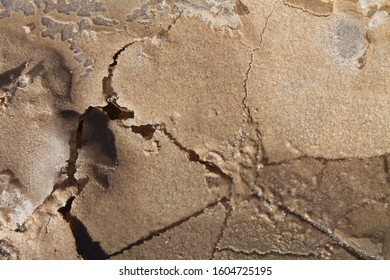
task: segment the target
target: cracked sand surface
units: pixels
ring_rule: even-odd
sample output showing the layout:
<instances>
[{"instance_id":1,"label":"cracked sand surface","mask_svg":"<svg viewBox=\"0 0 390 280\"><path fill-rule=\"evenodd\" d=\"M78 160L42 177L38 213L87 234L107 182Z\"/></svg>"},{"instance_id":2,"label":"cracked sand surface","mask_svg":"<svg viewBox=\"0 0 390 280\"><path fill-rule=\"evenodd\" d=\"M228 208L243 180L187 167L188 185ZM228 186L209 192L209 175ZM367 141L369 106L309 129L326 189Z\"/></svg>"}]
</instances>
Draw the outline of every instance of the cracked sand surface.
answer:
<instances>
[{"instance_id":1,"label":"cracked sand surface","mask_svg":"<svg viewBox=\"0 0 390 280\"><path fill-rule=\"evenodd\" d=\"M0 107L0 258L5 259L390 259L390 195L389 156L390 113L389 77L390 1L315 0L242 0L184 1L180 0L118 1L75 0L67 1L37 0L0 0Z\"/></svg>"}]
</instances>

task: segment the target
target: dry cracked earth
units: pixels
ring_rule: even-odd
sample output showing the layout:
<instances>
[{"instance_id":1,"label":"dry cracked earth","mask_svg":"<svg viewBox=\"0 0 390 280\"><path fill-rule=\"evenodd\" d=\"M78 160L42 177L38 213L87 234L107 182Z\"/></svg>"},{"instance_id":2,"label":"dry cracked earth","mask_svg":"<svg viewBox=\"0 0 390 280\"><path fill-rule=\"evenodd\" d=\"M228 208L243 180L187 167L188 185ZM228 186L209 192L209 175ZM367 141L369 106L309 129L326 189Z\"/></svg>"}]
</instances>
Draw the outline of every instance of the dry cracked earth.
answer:
<instances>
[{"instance_id":1,"label":"dry cracked earth","mask_svg":"<svg viewBox=\"0 0 390 280\"><path fill-rule=\"evenodd\" d=\"M0 0L0 258L5 259L390 259L390 90L390 0L154 0Z\"/></svg>"}]
</instances>

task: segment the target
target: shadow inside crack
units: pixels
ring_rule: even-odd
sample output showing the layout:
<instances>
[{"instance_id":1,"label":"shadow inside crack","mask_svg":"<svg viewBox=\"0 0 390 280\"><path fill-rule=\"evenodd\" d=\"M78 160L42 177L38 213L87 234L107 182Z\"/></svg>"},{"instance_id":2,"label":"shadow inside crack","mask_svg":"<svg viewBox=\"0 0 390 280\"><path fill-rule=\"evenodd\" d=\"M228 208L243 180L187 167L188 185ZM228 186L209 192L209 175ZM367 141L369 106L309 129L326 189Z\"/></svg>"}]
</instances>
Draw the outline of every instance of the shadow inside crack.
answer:
<instances>
[{"instance_id":1,"label":"shadow inside crack","mask_svg":"<svg viewBox=\"0 0 390 280\"><path fill-rule=\"evenodd\" d=\"M0 74L0 86L2 87L10 85L13 80L21 75L23 71L26 67L27 61L26 61L14 68L6 71Z\"/></svg>"},{"instance_id":2,"label":"shadow inside crack","mask_svg":"<svg viewBox=\"0 0 390 280\"><path fill-rule=\"evenodd\" d=\"M124 107L122 107L112 102L108 102L108 104L104 107L102 109L107 115L108 116L110 120L122 120L130 118L134 118L134 112Z\"/></svg>"},{"instance_id":3,"label":"shadow inside crack","mask_svg":"<svg viewBox=\"0 0 390 280\"><path fill-rule=\"evenodd\" d=\"M70 214L73 201L74 201L75 197L71 197L67 202L65 206L58 209L58 212L62 214L64 219L69 223L72 232L75 239L77 253L82 256L86 260L103 260L108 258L108 256L101 247L99 242L93 241L89 234L87 229L83 223L76 217Z\"/></svg>"},{"instance_id":4,"label":"shadow inside crack","mask_svg":"<svg viewBox=\"0 0 390 280\"><path fill-rule=\"evenodd\" d=\"M157 126L153 124L148 124L146 125L142 125L138 126L132 125L131 128L132 132L139 134L146 140L148 140L152 139L157 128Z\"/></svg>"},{"instance_id":5,"label":"shadow inside crack","mask_svg":"<svg viewBox=\"0 0 390 280\"><path fill-rule=\"evenodd\" d=\"M115 141L115 136L108 126L110 120L106 113L98 108L92 108L85 116L83 122L83 128L81 140L81 145L82 149L86 151L88 156L92 159L94 163L106 165L111 166L115 165L117 161L117 153Z\"/></svg>"}]
</instances>

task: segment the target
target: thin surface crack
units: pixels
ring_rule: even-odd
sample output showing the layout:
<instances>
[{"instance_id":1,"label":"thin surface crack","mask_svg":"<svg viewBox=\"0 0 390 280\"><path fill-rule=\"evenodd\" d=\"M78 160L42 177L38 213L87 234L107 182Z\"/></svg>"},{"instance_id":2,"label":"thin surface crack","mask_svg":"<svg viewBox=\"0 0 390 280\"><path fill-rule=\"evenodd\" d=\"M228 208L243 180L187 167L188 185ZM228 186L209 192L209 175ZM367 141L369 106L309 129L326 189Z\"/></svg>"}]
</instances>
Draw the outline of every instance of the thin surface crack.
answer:
<instances>
[{"instance_id":1,"label":"thin surface crack","mask_svg":"<svg viewBox=\"0 0 390 280\"><path fill-rule=\"evenodd\" d=\"M249 75L252 69L252 65L254 60L254 52L259 49L263 41L263 37L265 32L268 25L269 20L273 14L276 8L277 3L281 0L276 0L269 14L266 18L266 20L259 37L260 37L258 46L251 51L251 57L245 77L244 81L245 95L244 99L243 100L244 109L246 110L251 121L253 124L253 119L251 115L250 110L247 104L248 92L247 84L249 77Z\"/></svg>"},{"instance_id":2,"label":"thin surface crack","mask_svg":"<svg viewBox=\"0 0 390 280\"><path fill-rule=\"evenodd\" d=\"M261 45L263 41L263 37L265 33L266 29L268 25L268 23L276 8L276 6L279 2L281 0L277 0L274 4L273 7L270 12L266 19L265 23L262 30L260 34L260 37L258 46L255 50L259 48L260 48Z\"/></svg>"},{"instance_id":3,"label":"thin surface crack","mask_svg":"<svg viewBox=\"0 0 390 280\"><path fill-rule=\"evenodd\" d=\"M255 125L256 127L256 135L258 142L258 146L259 152L256 156L256 159L257 158L261 157L262 161L267 162L267 159L265 155L265 150L262 139L262 135L261 131L259 127L260 126L259 122L254 121L250 108L250 107L247 102L248 98L248 83L250 72L251 72L254 59L254 50L252 50L251 53L251 58L245 75L244 82L244 87L245 95L242 101L246 118L246 122L250 125Z\"/></svg>"},{"instance_id":4,"label":"thin surface crack","mask_svg":"<svg viewBox=\"0 0 390 280\"><path fill-rule=\"evenodd\" d=\"M313 16L320 17L327 17L330 15L328 14L317 14L307 10L302 7L294 5L290 3L286 3L286 2L287 1L283 0L283 4L288 7L291 8L300 10L304 12L305 13L309 14Z\"/></svg>"},{"instance_id":5,"label":"thin surface crack","mask_svg":"<svg viewBox=\"0 0 390 280\"><path fill-rule=\"evenodd\" d=\"M138 42L140 41L136 40L135 40L128 43L118 50L113 56L113 61L108 67L108 75L104 77L103 78L102 83L103 89L103 93L105 96L107 103L111 103L117 100L118 98L117 94L114 90L112 84L112 79L114 72L115 69L118 62L117 61L120 55L129 47Z\"/></svg>"},{"instance_id":6,"label":"thin surface crack","mask_svg":"<svg viewBox=\"0 0 390 280\"><path fill-rule=\"evenodd\" d=\"M321 162L325 164L328 162L341 162L354 160L358 160L371 159L383 157L383 155L377 155L366 157L353 157L337 158L331 159L333 158L328 158L311 156L304 155L306 156L301 156L296 158L273 162L269 162L264 166L277 166L287 164L294 164L292 163L298 162L305 159L316 160Z\"/></svg>"},{"instance_id":7,"label":"thin surface crack","mask_svg":"<svg viewBox=\"0 0 390 280\"><path fill-rule=\"evenodd\" d=\"M214 259L220 243L223 237L228 224L228 220L231 215L233 211L233 208L231 200L233 194L231 190L228 200L227 200L224 205L226 210L225 216L220 232L213 248L212 254L211 255L211 259Z\"/></svg>"},{"instance_id":8,"label":"thin surface crack","mask_svg":"<svg viewBox=\"0 0 390 280\"><path fill-rule=\"evenodd\" d=\"M172 141L175 145L176 146L187 155L187 157L190 161L197 162L203 165L209 172L218 174L219 175L223 178L229 180L232 185L233 181L233 177L223 171L219 166L212 162L211 161L203 160L200 157L195 151L186 147L179 142L166 128L164 124L161 124L156 128Z\"/></svg>"},{"instance_id":9,"label":"thin surface crack","mask_svg":"<svg viewBox=\"0 0 390 280\"><path fill-rule=\"evenodd\" d=\"M104 77L103 78L102 83L103 89L103 93L108 103L112 103L117 106L121 108L116 102L117 99L119 98L117 94L114 90L112 84L112 80L114 73L116 67L118 63L118 59L121 54L129 47L136 43L145 42L145 40L149 37L146 37L142 39L135 39L132 41L128 43L118 50L113 56L113 61L108 67L108 75ZM179 13L177 17L175 17L170 25L166 28L160 31L160 32L156 35L160 37L166 35L173 27L176 23L179 18L181 17L182 13Z\"/></svg>"},{"instance_id":10,"label":"thin surface crack","mask_svg":"<svg viewBox=\"0 0 390 280\"><path fill-rule=\"evenodd\" d=\"M360 202L362 203L355 204L349 207L346 212L337 218L335 224L336 224L342 219L357 209L368 206L374 202L383 202L387 200L390 196L390 192L381 196L373 198L373 199L366 201Z\"/></svg>"},{"instance_id":11,"label":"thin surface crack","mask_svg":"<svg viewBox=\"0 0 390 280\"><path fill-rule=\"evenodd\" d=\"M377 258L373 256L369 255L365 252L357 248L353 247L349 244L345 242L332 233L333 232L329 229L328 229L320 224L319 224L307 217L294 210L293 210L286 206L280 203L279 202L278 207L285 213L295 217L304 222L307 223L319 231L327 235L339 245L343 248L349 253L359 259L376 260Z\"/></svg>"},{"instance_id":12,"label":"thin surface crack","mask_svg":"<svg viewBox=\"0 0 390 280\"><path fill-rule=\"evenodd\" d=\"M249 250L251 251L244 250L240 250L230 246L227 246L216 250L220 252L227 251L228 251L239 254L243 254L249 256L256 256L262 258L271 255L287 256L296 257L303 257L307 258L311 257L318 258L321 256L317 253L312 253L314 252L308 253L287 252L283 252L276 250L270 250L266 252L260 252L255 249Z\"/></svg>"},{"instance_id":13,"label":"thin surface crack","mask_svg":"<svg viewBox=\"0 0 390 280\"><path fill-rule=\"evenodd\" d=\"M174 228L188 221L193 218L195 218L205 213L206 210L212 208L216 207L219 203L225 203L227 200L227 198L223 198L215 202L208 204L207 206L200 210L190 215L175 222L168 226L158 230L150 232L148 235L142 238L137 241L132 243L121 249L109 255L108 258L123 254L124 252L132 249L133 247L141 245L147 241L151 240L156 237L157 237Z\"/></svg>"},{"instance_id":14,"label":"thin surface crack","mask_svg":"<svg viewBox=\"0 0 390 280\"><path fill-rule=\"evenodd\" d=\"M158 35L161 36L166 35L174 26L178 20L182 16L182 12L178 12L180 13L174 18L172 22L166 29L159 32Z\"/></svg>"},{"instance_id":15,"label":"thin surface crack","mask_svg":"<svg viewBox=\"0 0 390 280\"><path fill-rule=\"evenodd\" d=\"M242 101L243 107L244 105L244 110L246 113L248 120L249 123L254 123L253 118L251 114L250 108L247 103L248 95L248 85L247 85L249 77L250 72L251 72L253 60L254 60L254 54L252 50L251 54L251 58L249 63L248 68L245 75L244 81L244 85L245 95Z\"/></svg>"},{"instance_id":16,"label":"thin surface crack","mask_svg":"<svg viewBox=\"0 0 390 280\"><path fill-rule=\"evenodd\" d=\"M248 104L248 98L249 94L248 83L250 73L251 73L254 60L254 52L259 49L263 41L263 37L265 32L268 25L269 20L273 14L276 8L276 6L279 1L280 0L276 0L270 12L266 18L266 20L259 37L260 37L258 46L250 51L250 59L247 70L245 74L244 83L244 88L245 94L242 102L247 121L250 125L256 125L256 136L258 140L259 146L259 152L261 153L260 157L262 162L267 163L267 158L265 152L265 148L263 144L261 131L259 122L254 121L250 108Z\"/></svg>"}]
</instances>

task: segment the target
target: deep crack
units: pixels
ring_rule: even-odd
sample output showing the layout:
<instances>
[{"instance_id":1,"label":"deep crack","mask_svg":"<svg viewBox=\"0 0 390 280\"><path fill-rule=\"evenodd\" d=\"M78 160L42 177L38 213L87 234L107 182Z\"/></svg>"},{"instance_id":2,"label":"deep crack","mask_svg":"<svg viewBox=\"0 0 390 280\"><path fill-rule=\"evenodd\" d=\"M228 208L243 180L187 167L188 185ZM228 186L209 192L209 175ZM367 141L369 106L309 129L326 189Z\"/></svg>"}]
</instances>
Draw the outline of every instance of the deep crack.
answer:
<instances>
[{"instance_id":1,"label":"deep crack","mask_svg":"<svg viewBox=\"0 0 390 280\"><path fill-rule=\"evenodd\" d=\"M116 102L119 98L112 85L112 80L116 66L117 66L119 56L129 47L136 43L143 42L148 38L141 39L135 39L125 45L121 48L113 55L113 59L112 63L108 67L108 75L104 77L102 81L103 93L108 103L112 103L119 107L119 108L127 110L126 108L119 106ZM170 25L166 28L161 30L156 36L161 37L165 35L170 31L182 14L180 12L177 17L175 17Z\"/></svg>"},{"instance_id":2,"label":"deep crack","mask_svg":"<svg viewBox=\"0 0 390 280\"><path fill-rule=\"evenodd\" d=\"M140 41L135 40L125 45L115 53L113 57L113 61L108 67L108 75L104 77L103 78L102 82L103 92L108 103L110 103L115 102L118 98L117 94L114 90L112 84L112 79L114 72L116 66L118 62L117 63L118 58L121 54L123 52L130 46Z\"/></svg>"},{"instance_id":3,"label":"deep crack","mask_svg":"<svg viewBox=\"0 0 390 280\"><path fill-rule=\"evenodd\" d=\"M134 112L124 107L119 106L115 101L111 102L107 102L109 103L104 107L101 107L102 110L106 113L110 120L125 120L130 118L134 118Z\"/></svg>"},{"instance_id":4,"label":"deep crack","mask_svg":"<svg viewBox=\"0 0 390 280\"><path fill-rule=\"evenodd\" d=\"M132 132L135 133L140 134L145 140L149 140L152 139L155 132L157 128L157 125L153 124L145 124L147 125L142 125L138 126L132 125L131 128Z\"/></svg>"},{"instance_id":5,"label":"deep crack","mask_svg":"<svg viewBox=\"0 0 390 280\"><path fill-rule=\"evenodd\" d=\"M89 234L87 229L83 223L75 216L70 213L71 211L72 204L75 198L76 197L72 196L68 200L65 206L58 209L58 212L62 214L63 218L69 223L71 230L75 239L77 253L81 256L86 260L102 260L107 259L108 256L105 251L101 247L99 242L93 241Z\"/></svg>"}]
</instances>

